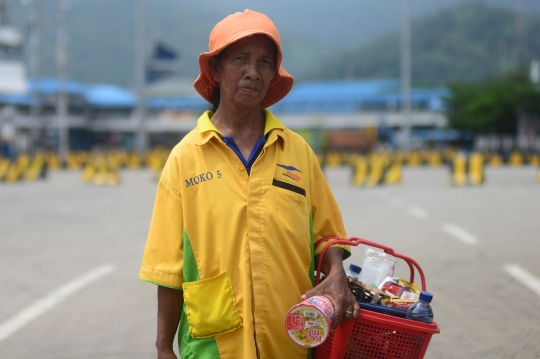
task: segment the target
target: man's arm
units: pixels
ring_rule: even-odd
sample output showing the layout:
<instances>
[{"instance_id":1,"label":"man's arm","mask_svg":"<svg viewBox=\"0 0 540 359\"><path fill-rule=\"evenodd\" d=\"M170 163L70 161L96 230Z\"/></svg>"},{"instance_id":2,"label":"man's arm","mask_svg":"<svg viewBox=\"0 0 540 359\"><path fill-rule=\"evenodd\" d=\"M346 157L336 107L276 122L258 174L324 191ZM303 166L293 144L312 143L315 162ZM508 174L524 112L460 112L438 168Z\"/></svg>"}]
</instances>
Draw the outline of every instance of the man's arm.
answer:
<instances>
[{"instance_id":1,"label":"man's arm","mask_svg":"<svg viewBox=\"0 0 540 359\"><path fill-rule=\"evenodd\" d=\"M161 286L158 285L158 310L157 333L156 347L158 352L158 359L177 359L176 355L174 354L173 347L174 338L177 331L182 311L183 303L183 292L184 291Z\"/></svg>"},{"instance_id":2,"label":"man's arm","mask_svg":"<svg viewBox=\"0 0 540 359\"><path fill-rule=\"evenodd\" d=\"M331 247L326 251L324 256L321 270L326 276L325 280L314 288L306 292L302 297L304 299L318 295L326 295L332 299L335 307L335 318L332 327L334 330L340 322L345 319L358 319L360 315L360 308L354 296L348 287L348 283L343 264L343 249L339 247ZM318 257L316 257L314 262L318 263Z\"/></svg>"}]
</instances>

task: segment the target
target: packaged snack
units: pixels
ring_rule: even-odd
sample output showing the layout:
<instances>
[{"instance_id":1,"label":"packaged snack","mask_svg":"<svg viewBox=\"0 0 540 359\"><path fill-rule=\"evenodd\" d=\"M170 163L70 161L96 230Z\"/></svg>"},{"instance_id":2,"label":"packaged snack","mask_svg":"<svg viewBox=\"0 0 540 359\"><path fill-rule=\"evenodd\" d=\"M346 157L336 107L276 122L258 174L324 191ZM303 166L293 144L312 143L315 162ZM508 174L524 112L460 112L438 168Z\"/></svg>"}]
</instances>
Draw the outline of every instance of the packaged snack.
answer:
<instances>
[{"instance_id":1,"label":"packaged snack","mask_svg":"<svg viewBox=\"0 0 540 359\"><path fill-rule=\"evenodd\" d=\"M394 309L408 310L411 306L417 302L417 300L408 300L401 299L397 299L393 300Z\"/></svg>"},{"instance_id":2,"label":"packaged snack","mask_svg":"<svg viewBox=\"0 0 540 359\"><path fill-rule=\"evenodd\" d=\"M383 306L391 307L390 303L392 298L391 298L388 296L383 295L382 297L381 295L381 299L379 304Z\"/></svg>"},{"instance_id":3,"label":"packaged snack","mask_svg":"<svg viewBox=\"0 0 540 359\"><path fill-rule=\"evenodd\" d=\"M397 283L403 287L409 287L412 291L418 295L420 294L420 291L418 289L418 288L417 284L408 282L400 278Z\"/></svg>"},{"instance_id":4,"label":"packaged snack","mask_svg":"<svg viewBox=\"0 0 540 359\"><path fill-rule=\"evenodd\" d=\"M395 282L392 278L388 277L380 284L379 289L380 287L381 293L382 292L389 296L393 298L400 298L404 291L404 288Z\"/></svg>"},{"instance_id":5,"label":"packaged snack","mask_svg":"<svg viewBox=\"0 0 540 359\"><path fill-rule=\"evenodd\" d=\"M325 296L315 296L307 299L291 308L288 313L285 319L285 328L290 338L298 345L308 348L313 348L323 343L328 338L334 317L334 305L331 299Z\"/></svg>"},{"instance_id":6,"label":"packaged snack","mask_svg":"<svg viewBox=\"0 0 540 359\"><path fill-rule=\"evenodd\" d=\"M415 300L411 300L395 299L389 299L382 302L382 305L392 308L402 310L408 310L408 308L418 301Z\"/></svg>"},{"instance_id":7,"label":"packaged snack","mask_svg":"<svg viewBox=\"0 0 540 359\"><path fill-rule=\"evenodd\" d=\"M356 298L358 302L367 303L377 303L379 300L381 293L382 292L378 289L369 285L362 283L355 279L349 278L349 288L353 294Z\"/></svg>"},{"instance_id":8,"label":"packaged snack","mask_svg":"<svg viewBox=\"0 0 540 359\"><path fill-rule=\"evenodd\" d=\"M411 291L404 291L400 298L400 299L407 300L414 300L418 301L419 299L419 295Z\"/></svg>"}]
</instances>

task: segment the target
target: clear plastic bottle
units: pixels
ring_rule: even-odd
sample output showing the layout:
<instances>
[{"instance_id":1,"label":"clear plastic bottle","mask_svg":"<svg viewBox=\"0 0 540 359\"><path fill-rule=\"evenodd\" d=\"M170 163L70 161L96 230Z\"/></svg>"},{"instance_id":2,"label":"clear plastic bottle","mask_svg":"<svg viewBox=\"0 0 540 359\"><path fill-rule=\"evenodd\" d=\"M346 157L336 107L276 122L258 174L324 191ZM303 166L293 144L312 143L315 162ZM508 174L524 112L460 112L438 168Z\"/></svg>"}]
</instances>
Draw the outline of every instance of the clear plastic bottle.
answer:
<instances>
[{"instance_id":1,"label":"clear plastic bottle","mask_svg":"<svg viewBox=\"0 0 540 359\"><path fill-rule=\"evenodd\" d=\"M357 280L359 280L359 276L361 272L362 268L354 264L350 264L349 268L346 272L346 275L353 278Z\"/></svg>"},{"instance_id":2,"label":"clear plastic bottle","mask_svg":"<svg viewBox=\"0 0 540 359\"><path fill-rule=\"evenodd\" d=\"M422 291L419 296L419 301L412 305L408 310L406 316L407 319L423 322L428 324L432 323L434 317L432 308L430 304L433 298L433 296L430 292Z\"/></svg>"}]
</instances>

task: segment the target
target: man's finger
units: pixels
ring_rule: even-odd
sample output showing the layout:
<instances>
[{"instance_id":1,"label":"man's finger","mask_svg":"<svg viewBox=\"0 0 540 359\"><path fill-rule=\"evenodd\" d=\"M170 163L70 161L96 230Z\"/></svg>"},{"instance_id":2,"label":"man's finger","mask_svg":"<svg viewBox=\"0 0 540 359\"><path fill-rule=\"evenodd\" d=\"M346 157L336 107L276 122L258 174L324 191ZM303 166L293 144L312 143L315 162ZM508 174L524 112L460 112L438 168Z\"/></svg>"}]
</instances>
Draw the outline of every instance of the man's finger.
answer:
<instances>
[{"instance_id":1,"label":"man's finger","mask_svg":"<svg viewBox=\"0 0 540 359\"><path fill-rule=\"evenodd\" d=\"M358 303L355 303L353 309L352 319L358 319L360 316L360 311L361 311L360 307Z\"/></svg>"}]
</instances>

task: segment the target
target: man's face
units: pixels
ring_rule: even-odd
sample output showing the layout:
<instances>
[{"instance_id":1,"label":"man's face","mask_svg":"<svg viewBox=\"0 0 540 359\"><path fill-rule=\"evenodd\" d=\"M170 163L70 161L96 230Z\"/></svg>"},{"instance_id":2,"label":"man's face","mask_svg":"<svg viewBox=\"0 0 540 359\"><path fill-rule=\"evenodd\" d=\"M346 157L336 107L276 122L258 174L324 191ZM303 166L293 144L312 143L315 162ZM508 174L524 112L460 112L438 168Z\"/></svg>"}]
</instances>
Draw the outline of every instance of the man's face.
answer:
<instances>
[{"instance_id":1,"label":"man's face","mask_svg":"<svg viewBox=\"0 0 540 359\"><path fill-rule=\"evenodd\" d=\"M276 72L276 45L266 35L255 35L235 42L221 52L220 56L211 62L212 75L215 81L219 82L220 86L221 96L220 106L225 105L225 101L234 106L251 107L260 107L261 102L265 96L272 80Z\"/></svg>"}]
</instances>

